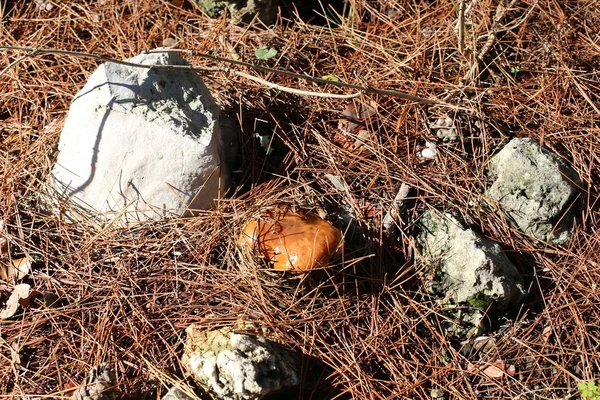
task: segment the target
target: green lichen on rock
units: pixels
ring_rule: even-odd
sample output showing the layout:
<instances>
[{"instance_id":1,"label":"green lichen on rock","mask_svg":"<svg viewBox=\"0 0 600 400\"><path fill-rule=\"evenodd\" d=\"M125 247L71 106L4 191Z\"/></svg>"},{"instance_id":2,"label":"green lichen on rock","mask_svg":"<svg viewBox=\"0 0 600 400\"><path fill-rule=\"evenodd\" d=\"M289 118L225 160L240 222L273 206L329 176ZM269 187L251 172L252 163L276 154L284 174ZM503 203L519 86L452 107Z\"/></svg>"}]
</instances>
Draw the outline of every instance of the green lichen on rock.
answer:
<instances>
[{"instance_id":1,"label":"green lichen on rock","mask_svg":"<svg viewBox=\"0 0 600 400\"><path fill-rule=\"evenodd\" d=\"M575 173L555 154L543 148L534 140L527 138L514 138L489 162L488 173L493 182L487 193L511 219L517 227L530 236L539 240L557 243L565 243L570 239L574 216L565 213L578 191L577 185L578 179Z\"/></svg>"},{"instance_id":2,"label":"green lichen on rock","mask_svg":"<svg viewBox=\"0 0 600 400\"><path fill-rule=\"evenodd\" d=\"M200 9L205 12L209 16L213 18L217 17L224 12L227 8L223 2L211 0L193 0L192 2Z\"/></svg>"},{"instance_id":3,"label":"green lichen on rock","mask_svg":"<svg viewBox=\"0 0 600 400\"><path fill-rule=\"evenodd\" d=\"M485 309L490 303L486 296L480 293L478 293L474 295L467 298L467 302L473 307L480 309Z\"/></svg>"}]
</instances>

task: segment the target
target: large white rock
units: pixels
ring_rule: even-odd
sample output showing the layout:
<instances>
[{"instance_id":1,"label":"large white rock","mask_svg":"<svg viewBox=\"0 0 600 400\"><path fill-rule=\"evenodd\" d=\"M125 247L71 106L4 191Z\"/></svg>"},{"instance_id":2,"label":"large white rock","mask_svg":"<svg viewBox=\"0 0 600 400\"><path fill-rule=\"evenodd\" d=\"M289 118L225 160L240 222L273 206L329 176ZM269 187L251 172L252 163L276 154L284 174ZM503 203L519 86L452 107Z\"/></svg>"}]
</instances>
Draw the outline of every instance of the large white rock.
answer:
<instances>
[{"instance_id":1,"label":"large white rock","mask_svg":"<svg viewBox=\"0 0 600 400\"><path fill-rule=\"evenodd\" d=\"M95 71L73 101L59 141L59 156L53 171L52 183L61 198L67 198L79 205L109 216L120 215L125 212L128 218L141 220L156 219L171 215L185 215L190 210L210 208L226 188L227 181L221 161L221 138L218 121L219 110L207 88L198 75L190 70L134 67L105 62ZM140 55L126 61L148 65L189 65L176 52L166 52Z\"/></svg>"}]
</instances>

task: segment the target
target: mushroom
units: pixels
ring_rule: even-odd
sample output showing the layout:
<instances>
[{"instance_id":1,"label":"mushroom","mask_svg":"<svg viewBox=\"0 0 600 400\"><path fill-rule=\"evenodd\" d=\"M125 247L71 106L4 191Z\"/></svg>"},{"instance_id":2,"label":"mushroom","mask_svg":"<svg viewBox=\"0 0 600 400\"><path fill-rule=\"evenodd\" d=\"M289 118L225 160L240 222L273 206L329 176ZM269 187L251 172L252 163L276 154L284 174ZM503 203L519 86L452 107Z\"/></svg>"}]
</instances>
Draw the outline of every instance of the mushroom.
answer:
<instances>
[{"instance_id":1,"label":"mushroom","mask_svg":"<svg viewBox=\"0 0 600 400\"><path fill-rule=\"evenodd\" d=\"M299 211L293 211L286 205L278 205L262 213L260 217L252 220L245 226L239 241L241 246L257 251L277 270L284 270L299 273L326 266L341 254L343 247L343 236L341 231L316 215Z\"/></svg>"}]
</instances>

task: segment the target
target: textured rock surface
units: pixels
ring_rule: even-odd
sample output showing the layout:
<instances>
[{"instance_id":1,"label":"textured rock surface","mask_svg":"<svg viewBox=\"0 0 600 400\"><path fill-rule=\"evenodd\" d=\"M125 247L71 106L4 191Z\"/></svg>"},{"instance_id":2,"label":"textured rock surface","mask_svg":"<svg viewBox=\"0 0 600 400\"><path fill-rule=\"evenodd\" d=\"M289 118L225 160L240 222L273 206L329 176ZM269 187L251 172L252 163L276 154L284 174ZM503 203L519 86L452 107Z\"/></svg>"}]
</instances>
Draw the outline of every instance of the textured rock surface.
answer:
<instances>
[{"instance_id":1,"label":"textured rock surface","mask_svg":"<svg viewBox=\"0 0 600 400\"><path fill-rule=\"evenodd\" d=\"M73 101L60 138L58 160L52 172L54 177L53 183L60 196L68 197L79 205L107 214L129 211L128 216L134 219L157 219L169 215L183 215L187 209L205 209L211 207L227 184L227 169L221 165L221 139L218 121L219 111L211 95L199 76L192 71L139 68L106 62L95 71ZM174 52L143 54L128 60L135 63L166 65L187 65L186 61Z\"/></svg>"},{"instance_id":2,"label":"textured rock surface","mask_svg":"<svg viewBox=\"0 0 600 400\"><path fill-rule=\"evenodd\" d=\"M578 191L576 184L578 180L576 174L556 155L541 147L536 141L526 138L514 138L499 153L492 158L489 165L489 174L493 182L488 191L489 196L497 202L501 208L524 233L543 241L552 241L558 243L563 243L569 241L574 219L571 215L563 216Z\"/></svg>"},{"instance_id":3,"label":"textured rock surface","mask_svg":"<svg viewBox=\"0 0 600 400\"><path fill-rule=\"evenodd\" d=\"M227 10L233 24L237 24L251 21L257 15L260 20L266 25L270 25L274 23L277 17L278 5L278 0L191 0L195 5L212 17L217 17Z\"/></svg>"},{"instance_id":4,"label":"textured rock surface","mask_svg":"<svg viewBox=\"0 0 600 400\"><path fill-rule=\"evenodd\" d=\"M176 387L172 387L161 399L162 400L196 400L199 398L195 397L192 397L188 395Z\"/></svg>"},{"instance_id":5,"label":"textured rock surface","mask_svg":"<svg viewBox=\"0 0 600 400\"><path fill-rule=\"evenodd\" d=\"M193 375L195 380L204 388L218 398L236 400L257 399L283 388L297 385L299 381L297 368L294 361L289 354L278 345L264 338L234 333L231 329L225 328L208 332L202 328L192 325L186 329L187 337L182 363Z\"/></svg>"},{"instance_id":6,"label":"textured rock surface","mask_svg":"<svg viewBox=\"0 0 600 400\"><path fill-rule=\"evenodd\" d=\"M498 310L504 310L511 306L519 303L525 296L523 281L515 267L508 259L498 244L484 238L472 230L463 228L457 220L450 216L433 211L427 211L420 220L417 241L425 260L436 269L430 286L433 292L443 297L445 301L456 304L469 304L478 309L484 309L489 305Z\"/></svg>"}]
</instances>

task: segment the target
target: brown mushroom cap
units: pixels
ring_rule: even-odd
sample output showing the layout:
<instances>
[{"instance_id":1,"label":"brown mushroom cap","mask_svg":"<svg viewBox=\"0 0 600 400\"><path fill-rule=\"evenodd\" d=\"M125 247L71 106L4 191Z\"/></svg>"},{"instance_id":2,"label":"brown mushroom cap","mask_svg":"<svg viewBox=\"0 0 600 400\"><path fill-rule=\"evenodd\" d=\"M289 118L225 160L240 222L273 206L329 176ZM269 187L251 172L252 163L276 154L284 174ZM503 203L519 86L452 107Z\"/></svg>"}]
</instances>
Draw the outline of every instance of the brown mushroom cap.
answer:
<instances>
[{"instance_id":1,"label":"brown mushroom cap","mask_svg":"<svg viewBox=\"0 0 600 400\"><path fill-rule=\"evenodd\" d=\"M343 236L341 231L319 217L313 214L291 211L288 206L278 206L263 213L260 218L250 221L245 227L239 241L242 246L246 246L253 250L257 249L272 265L274 269L298 272L304 272L316 268L325 266L341 254L343 246Z\"/></svg>"}]
</instances>

